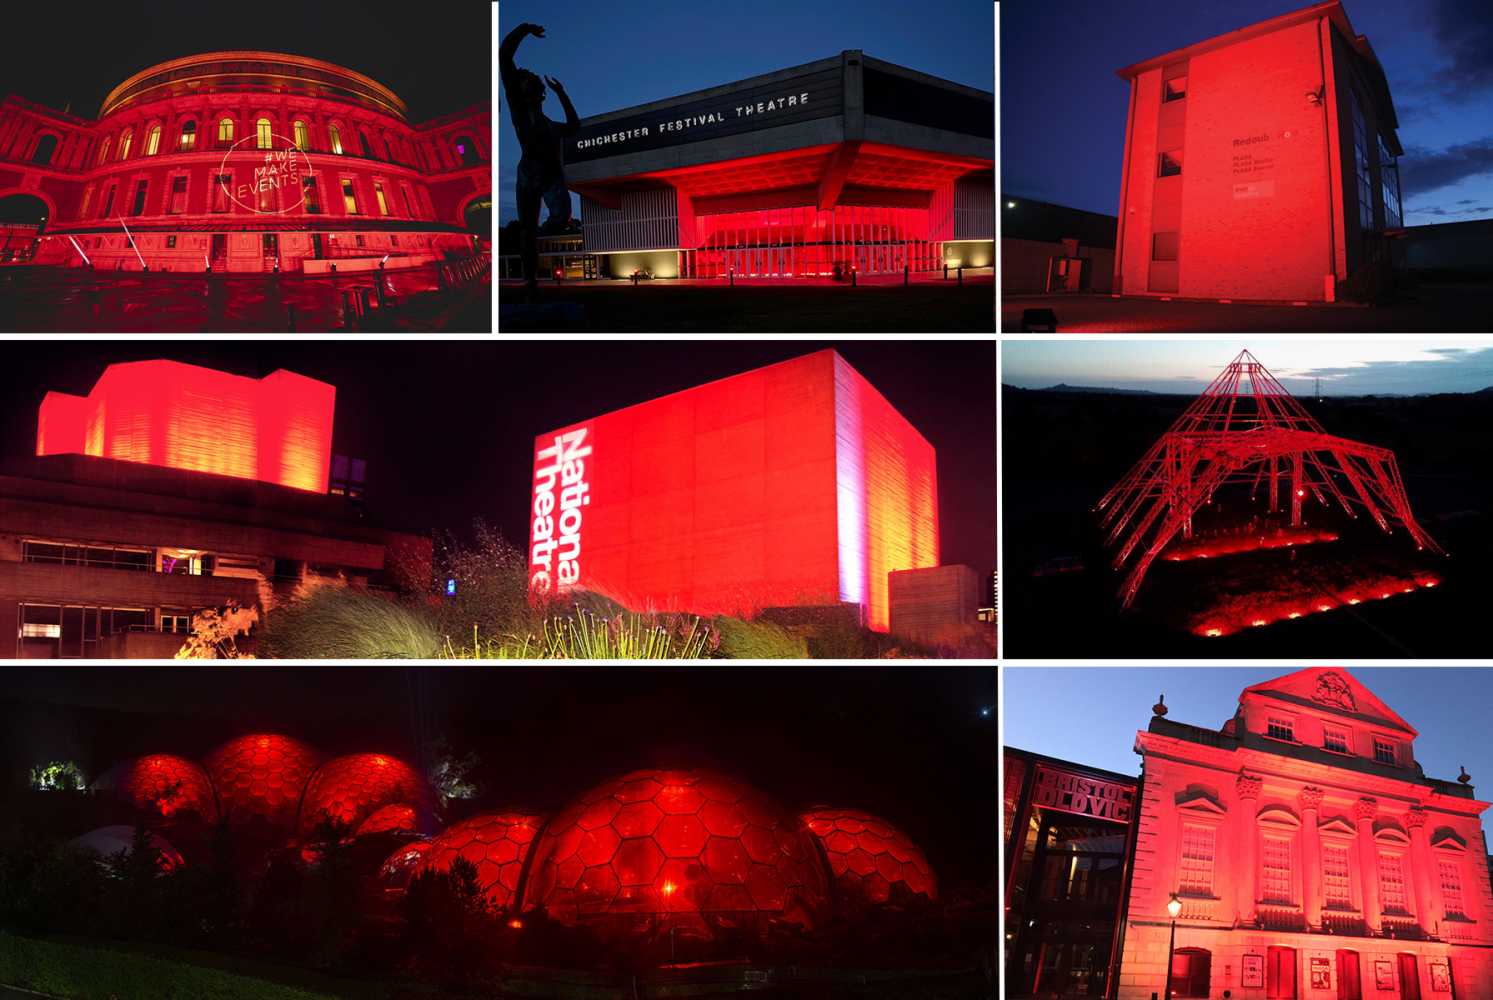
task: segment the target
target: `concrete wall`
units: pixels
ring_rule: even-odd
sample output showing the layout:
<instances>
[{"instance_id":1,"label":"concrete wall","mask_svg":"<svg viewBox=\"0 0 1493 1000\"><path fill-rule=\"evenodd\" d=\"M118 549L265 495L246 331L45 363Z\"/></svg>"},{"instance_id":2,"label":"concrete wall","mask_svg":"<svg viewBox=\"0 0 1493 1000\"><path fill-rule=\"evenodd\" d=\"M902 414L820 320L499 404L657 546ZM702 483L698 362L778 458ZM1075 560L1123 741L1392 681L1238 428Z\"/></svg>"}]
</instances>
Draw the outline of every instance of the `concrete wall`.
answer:
<instances>
[{"instance_id":1,"label":"concrete wall","mask_svg":"<svg viewBox=\"0 0 1493 1000\"><path fill-rule=\"evenodd\" d=\"M1001 287L1004 294L1042 294L1045 290L1050 258L1064 255L1062 244L1003 237L1001 243ZM1115 254L1113 250L1091 248L1080 245L1079 256L1089 260L1090 291L1106 293L1111 292L1115 266Z\"/></svg>"},{"instance_id":2,"label":"concrete wall","mask_svg":"<svg viewBox=\"0 0 1493 1000\"><path fill-rule=\"evenodd\" d=\"M979 576L973 568L961 563L917 569L893 571L889 574L890 630L893 635L923 642L937 641L941 635L974 622L979 604Z\"/></svg>"}]
</instances>

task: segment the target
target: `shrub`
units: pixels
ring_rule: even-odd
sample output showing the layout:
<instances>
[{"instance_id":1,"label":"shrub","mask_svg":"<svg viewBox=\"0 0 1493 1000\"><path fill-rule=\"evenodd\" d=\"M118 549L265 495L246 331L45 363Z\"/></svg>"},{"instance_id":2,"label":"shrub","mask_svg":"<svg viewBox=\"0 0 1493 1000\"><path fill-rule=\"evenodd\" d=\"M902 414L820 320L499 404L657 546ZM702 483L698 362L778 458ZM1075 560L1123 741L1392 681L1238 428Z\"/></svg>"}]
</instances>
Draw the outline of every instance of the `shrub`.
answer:
<instances>
[{"instance_id":1,"label":"shrub","mask_svg":"<svg viewBox=\"0 0 1493 1000\"><path fill-rule=\"evenodd\" d=\"M719 655L734 659L803 659L808 657L808 644L805 638L781 626L762 620L750 621L724 616L714 618L714 626L720 636Z\"/></svg>"},{"instance_id":2,"label":"shrub","mask_svg":"<svg viewBox=\"0 0 1493 1000\"><path fill-rule=\"evenodd\" d=\"M324 586L289 604L281 605L267 615L260 636L260 650L263 656L276 658L325 659L435 658L440 650L440 637L433 622L420 612L358 589Z\"/></svg>"},{"instance_id":3,"label":"shrub","mask_svg":"<svg viewBox=\"0 0 1493 1000\"><path fill-rule=\"evenodd\" d=\"M458 659L700 659L718 650L721 638L713 626L696 615L646 615L629 612L601 615L577 604L569 614L553 614L543 620L538 633L482 636L474 626L471 645L456 646L448 636L442 657Z\"/></svg>"}]
</instances>

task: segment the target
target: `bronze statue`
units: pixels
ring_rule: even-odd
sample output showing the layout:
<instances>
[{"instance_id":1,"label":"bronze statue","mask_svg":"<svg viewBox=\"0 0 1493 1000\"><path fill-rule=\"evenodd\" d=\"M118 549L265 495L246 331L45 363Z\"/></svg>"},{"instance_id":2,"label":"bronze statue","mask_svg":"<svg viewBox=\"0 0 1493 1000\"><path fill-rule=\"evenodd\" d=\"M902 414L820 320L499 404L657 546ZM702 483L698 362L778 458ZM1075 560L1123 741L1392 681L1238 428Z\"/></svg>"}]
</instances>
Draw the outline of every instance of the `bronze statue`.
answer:
<instances>
[{"instance_id":1,"label":"bronze statue","mask_svg":"<svg viewBox=\"0 0 1493 1000\"><path fill-rule=\"evenodd\" d=\"M563 168L563 141L579 129L579 118L562 85L551 76L542 81L538 75L515 65L514 56L519 45L527 35L545 38L545 28L531 23L522 23L505 37L500 48L500 67L514 128L521 146L521 155L517 170L516 196L521 235L521 256L527 291L532 295L537 289L538 256L537 235L566 231L571 218L571 203ZM542 105L546 96L545 82L555 91L566 113L566 123L553 122L543 114ZM549 216L542 230L539 225L541 200L549 207Z\"/></svg>"}]
</instances>

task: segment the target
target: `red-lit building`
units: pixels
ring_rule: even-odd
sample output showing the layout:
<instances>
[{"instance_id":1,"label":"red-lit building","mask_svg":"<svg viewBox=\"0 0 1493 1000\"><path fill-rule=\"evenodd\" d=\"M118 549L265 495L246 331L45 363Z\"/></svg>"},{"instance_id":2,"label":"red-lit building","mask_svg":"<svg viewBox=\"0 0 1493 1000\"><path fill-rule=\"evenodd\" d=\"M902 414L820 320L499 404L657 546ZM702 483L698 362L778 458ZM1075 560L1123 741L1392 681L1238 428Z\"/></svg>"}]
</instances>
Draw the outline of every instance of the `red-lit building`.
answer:
<instances>
[{"instance_id":1,"label":"red-lit building","mask_svg":"<svg viewBox=\"0 0 1493 1000\"><path fill-rule=\"evenodd\" d=\"M540 594L584 590L605 594L632 608L675 609L703 614L753 612L764 608L850 605L870 628L884 632L889 626L888 573L939 564L937 477L934 449L882 395L834 351L825 350L595 417L536 437L530 549L530 587Z\"/></svg>"},{"instance_id":2,"label":"red-lit building","mask_svg":"<svg viewBox=\"0 0 1493 1000\"><path fill-rule=\"evenodd\" d=\"M1086 995L1146 1000L1167 990L1170 942L1170 996L1281 1000L1467 998L1493 996L1493 897L1481 816L1490 804L1477 798L1466 776L1448 782L1427 776L1415 759L1416 729L1345 670L1313 667L1245 689L1233 716L1217 729L1172 722L1161 705L1134 745L1142 761L1140 781L1007 751L1007 996ZM1087 940L1067 932L1086 906L1115 933Z\"/></svg>"},{"instance_id":3,"label":"red-lit building","mask_svg":"<svg viewBox=\"0 0 1493 1000\"><path fill-rule=\"evenodd\" d=\"M190 56L145 68L108 93L95 119L55 110L12 95L0 102L0 199L22 194L34 200L42 230L33 263L104 270L202 271L326 273L334 259L342 271L370 268L387 255L389 268L472 254L476 241L468 214L491 209L489 102L429 121L412 124L398 95L360 72L308 57L257 51L224 51Z\"/></svg>"},{"instance_id":4,"label":"red-lit building","mask_svg":"<svg viewBox=\"0 0 1493 1000\"><path fill-rule=\"evenodd\" d=\"M1118 69L1130 86L1114 284L1115 292L1139 295L1330 302L1340 297L1365 297L1389 277L1391 266L1383 232L1400 228L1402 216L1397 157L1403 153L1396 131L1398 123L1386 76L1367 38L1355 32L1338 0L1329 0Z\"/></svg>"},{"instance_id":5,"label":"red-lit building","mask_svg":"<svg viewBox=\"0 0 1493 1000\"><path fill-rule=\"evenodd\" d=\"M846 50L837 56L724 85L584 118L565 146L567 182L581 195L585 252L600 256L602 276L625 277L640 268L659 278L740 276L798 277L843 274L937 270L949 266L993 266L993 94Z\"/></svg>"}]
</instances>

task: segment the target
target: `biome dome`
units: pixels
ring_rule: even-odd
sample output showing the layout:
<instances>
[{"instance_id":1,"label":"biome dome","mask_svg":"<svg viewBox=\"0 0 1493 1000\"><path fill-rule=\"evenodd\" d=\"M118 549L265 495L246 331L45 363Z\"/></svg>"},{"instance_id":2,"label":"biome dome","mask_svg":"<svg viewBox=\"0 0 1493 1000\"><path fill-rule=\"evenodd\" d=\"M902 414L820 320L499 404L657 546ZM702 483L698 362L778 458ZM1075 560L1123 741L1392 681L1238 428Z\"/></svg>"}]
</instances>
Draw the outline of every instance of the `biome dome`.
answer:
<instances>
[{"instance_id":1,"label":"biome dome","mask_svg":"<svg viewBox=\"0 0 1493 1000\"><path fill-rule=\"evenodd\" d=\"M541 907L563 923L610 914L710 913L764 914L810 927L827 900L826 878L807 834L791 816L762 793L734 779L704 770L673 771L639 770L604 783L581 795L554 818L537 847L523 904L526 910Z\"/></svg>"},{"instance_id":2,"label":"biome dome","mask_svg":"<svg viewBox=\"0 0 1493 1000\"><path fill-rule=\"evenodd\" d=\"M903 832L884 820L857 810L816 807L803 814L801 818L824 852L841 901L849 903L887 903L921 896L929 900L937 899L936 878L923 853Z\"/></svg>"},{"instance_id":3,"label":"biome dome","mask_svg":"<svg viewBox=\"0 0 1493 1000\"><path fill-rule=\"evenodd\" d=\"M380 866L378 876L387 891L400 892L407 888L409 882L421 866L422 861L430 850L433 842L429 840L418 840L404 844L392 851Z\"/></svg>"},{"instance_id":4,"label":"biome dome","mask_svg":"<svg viewBox=\"0 0 1493 1000\"><path fill-rule=\"evenodd\" d=\"M463 857L476 866L480 883L490 900L499 908L506 908L517 892L523 867L543 825L545 817L521 812L505 812L477 815L454 824L431 840L419 863L420 870L446 871L457 856Z\"/></svg>"},{"instance_id":5,"label":"biome dome","mask_svg":"<svg viewBox=\"0 0 1493 1000\"><path fill-rule=\"evenodd\" d=\"M217 791L221 812L232 819L258 818L285 829L293 825L303 790L319 759L318 753L306 744L285 736L270 734L251 734L226 742L206 758L207 770Z\"/></svg>"},{"instance_id":6,"label":"biome dome","mask_svg":"<svg viewBox=\"0 0 1493 1000\"><path fill-rule=\"evenodd\" d=\"M194 815L209 823L215 822L218 814L216 798L207 772L194 761L170 754L150 754L127 763L117 778L116 790L122 798L138 809L156 814L170 821Z\"/></svg>"},{"instance_id":7,"label":"biome dome","mask_svg":"<svg viewBox=\"0 0 1493 1000\"><path fill-rule=\"evenodd\" d=\"M322 821L333 820L347 824L355 830L375 813L386 806L408 806L420 817L429 817L431 797L421 776L407 764L391 755L374 753L359 753L334 758L315 771L307 783L301 802L298 829L300 836L309 835Z\"/></svg>"},{"instance_id":8,"label":"biome dome","mask_svg":"<svg viewBox=\"0 0 1493 1000\"><path fill-rule=\"evenodd\" d=\"M92 850L104 858L123 853L132 853L133 847L134 828L127 825L110 825L93 830L73 839L71 845ZM147 832L149 842L159 854L158 866L162 872L169 872L185 864L183 856L167 841L157 833Z\"/></svg>"},{"instance_id":9,"label":"biome dome","mask_svg":"<svg viewBox=\"0 0 1493 1000\"><path fill-rule=\"evenodd\" d=\"M376 810L360 823L353 836L359 837L382 833L393 834L413 834L419 831L419 823L416 810L408 804L400 803L383 806Z\"/></svg>"}]
</instances>

